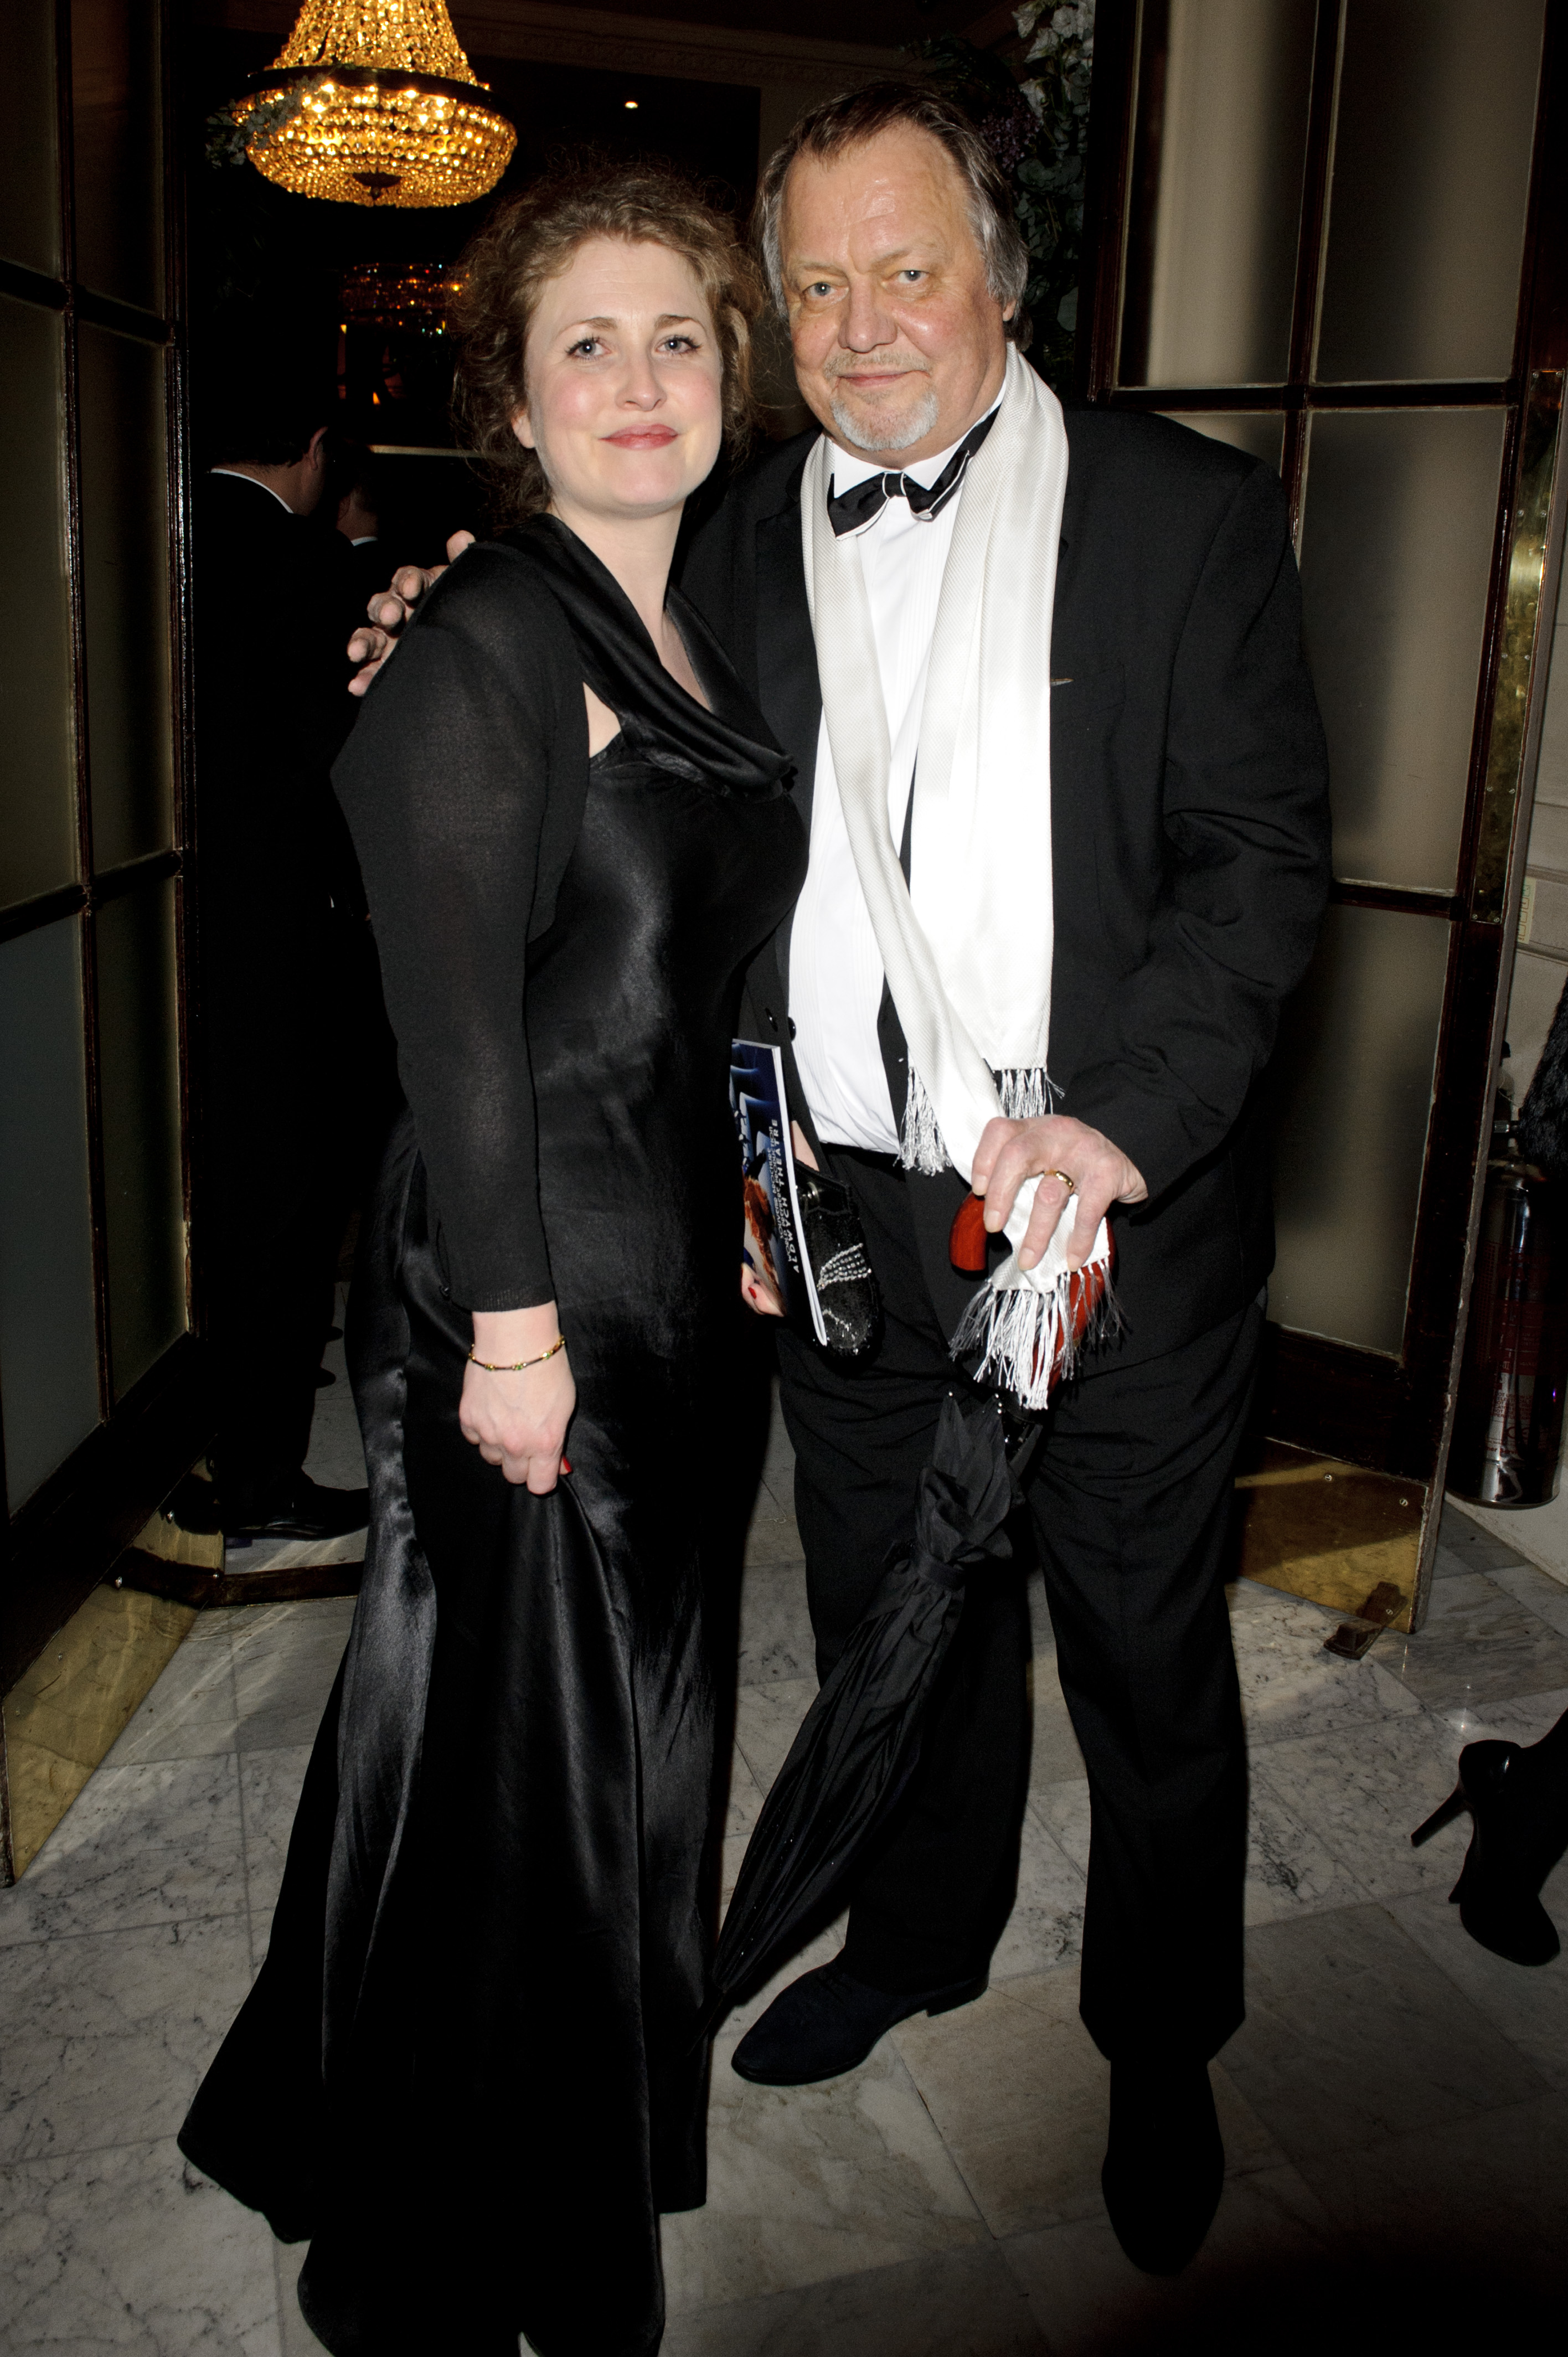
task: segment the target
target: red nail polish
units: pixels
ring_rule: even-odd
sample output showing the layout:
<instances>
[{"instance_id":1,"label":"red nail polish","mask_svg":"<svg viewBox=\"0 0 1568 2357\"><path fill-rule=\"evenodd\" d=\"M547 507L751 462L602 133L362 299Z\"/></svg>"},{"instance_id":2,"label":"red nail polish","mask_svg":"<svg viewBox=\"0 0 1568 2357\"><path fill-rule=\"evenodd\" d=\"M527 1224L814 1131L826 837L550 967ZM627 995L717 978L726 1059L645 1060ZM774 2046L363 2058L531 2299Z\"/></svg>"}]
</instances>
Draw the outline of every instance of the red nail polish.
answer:
<instances>
[{"instance_id":1,"label":"red nail polish","mask_svg":"<svg viewBox=\"0 0 1568 2357\"><path fill-rule=\"evenodd\" d=\"M561 1470L564 1475L569 1475L574 1470L568 1458L563 1458L561 1461Z\"/></svg>"}]
</instances>

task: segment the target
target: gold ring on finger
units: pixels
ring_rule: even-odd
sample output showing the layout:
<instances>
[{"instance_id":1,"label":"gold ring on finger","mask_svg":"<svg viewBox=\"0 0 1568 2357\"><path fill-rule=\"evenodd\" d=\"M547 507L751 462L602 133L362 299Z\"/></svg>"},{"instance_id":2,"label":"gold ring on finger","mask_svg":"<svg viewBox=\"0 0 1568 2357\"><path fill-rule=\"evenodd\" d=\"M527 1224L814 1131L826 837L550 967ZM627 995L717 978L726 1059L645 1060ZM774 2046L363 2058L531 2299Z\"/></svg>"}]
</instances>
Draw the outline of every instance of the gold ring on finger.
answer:
<instances>
[{"instance_id":1,"label":"gold ring on finger","mask_svg":"<svg viewBox=\"0 0 1568 2357\"><path fill-rule=\"evenodd\" d=\"M1048 1178L1056 1178L1062 1183L1069 1196L1076 1192L1076 1181L1071 1175L1058 1169L1055 1169L1044 1174Z\"/></svg>"}]
</instances>

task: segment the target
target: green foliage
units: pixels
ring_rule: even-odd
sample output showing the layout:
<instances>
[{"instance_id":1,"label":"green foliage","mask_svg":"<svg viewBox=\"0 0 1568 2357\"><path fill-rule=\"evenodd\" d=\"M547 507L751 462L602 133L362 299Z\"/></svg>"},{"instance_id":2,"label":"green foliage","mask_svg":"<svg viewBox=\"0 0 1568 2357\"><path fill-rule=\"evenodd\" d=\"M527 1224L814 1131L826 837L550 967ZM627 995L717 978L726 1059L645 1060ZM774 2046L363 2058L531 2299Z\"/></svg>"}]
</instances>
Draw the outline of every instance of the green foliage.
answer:
<instances>
[{"instance_id":1,"label":"green foliage","mask_svg":"<svg viewBox=\"0 0 1568 2357\"><path fill-rule=\"evenodd\" d=\"M1033 324L1031 347L1036 364L1048 382L1061 391L1071 382L1081 260L1085 173L1095 10L1094 0L1053 6L1046 0L1029 0L1015 13L1020 39L1027 45L1022 81L1003 58L952 35L910 45L930 81L968 114L1011 180L1015 217L1033 265L1024 300Z\"/></svg>"}]
</instances>

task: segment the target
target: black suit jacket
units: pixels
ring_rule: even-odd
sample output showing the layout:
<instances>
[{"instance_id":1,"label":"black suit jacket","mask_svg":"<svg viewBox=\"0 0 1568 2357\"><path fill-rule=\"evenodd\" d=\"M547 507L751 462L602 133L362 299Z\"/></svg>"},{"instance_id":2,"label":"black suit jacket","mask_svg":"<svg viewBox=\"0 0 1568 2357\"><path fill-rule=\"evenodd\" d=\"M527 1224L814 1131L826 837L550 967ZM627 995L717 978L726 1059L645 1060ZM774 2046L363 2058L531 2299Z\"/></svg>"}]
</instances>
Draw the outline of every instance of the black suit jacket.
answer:
<instances>
[{"instance_id":1,"label":"black suit jacket","mask_svg":"<svg viewBox=\"0 0 1568 2357\"><path fill-rule=\"evenodd\" d=\"M368 956L368 938L354 911L363 901L348 832L331 790L329 769L356 713L344 651L357 601L348 544L318 521L295 515L255 480L212 473L199 481L194 576L197 856L200 874L200 937L209 1103L231 1110L234 1128L315 1121L323 1093L342 1087L333 1065L345 1052L334 1025L345 1006L344 966Z\"/></svg>"},{"instance_id":2,"label":"black suit jacket","mask_svg":"<svg viewBox=\"0 0 1568 2357\"><path fill-rule=\"evenodd\" d=\"M1129 1155L1147 1181L1149 1203L1114 1214L1123 1334L1100 1365L1165 1352L1232 1315L1256 1296L1273 1265L1273 1239L1257 1084L1273 1046L1280 1004L1305 973L1327 894L1328 832L1326 745L1301 650L1299 588L1281 484L1269 469L1228 447L1158 418L1083 409L1067 414L1069 462L1050 651L1055 939L1049 1071L1063 1093L1060 1110L1101 1130ZM795 789L808 823L821 706L800 551L800 485L814 431L764 454L696 528L683 558L682 584L721 638L796 766ZM946 1236L963 1183L950 1172L910 1187L932 1300L950 1331L970 1287L950 1266ZM788 1039L789 925L757 959L748 979L751 1019L785 1046L795 1109L805 1107ZM904 1102L904 1043L886 995L880 1032L896 1107Z\"/></svg>"}]
</instances>

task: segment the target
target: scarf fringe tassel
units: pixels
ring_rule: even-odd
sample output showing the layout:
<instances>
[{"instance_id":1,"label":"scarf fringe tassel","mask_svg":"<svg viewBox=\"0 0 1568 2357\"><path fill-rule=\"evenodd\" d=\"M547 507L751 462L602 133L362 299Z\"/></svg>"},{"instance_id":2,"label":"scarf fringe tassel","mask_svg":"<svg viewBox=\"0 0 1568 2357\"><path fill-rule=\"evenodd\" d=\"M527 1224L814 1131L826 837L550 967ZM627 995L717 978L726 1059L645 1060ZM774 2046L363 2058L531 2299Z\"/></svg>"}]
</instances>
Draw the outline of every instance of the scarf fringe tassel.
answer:
<instances>
[{"instance_id":1,"label":"scarf fringe tassel","mask_svg":"<svg viewBox=\"0 0 1568 2357\"><path fill-rule=\"evenodd\" d=\"M950 1347L978 1382L991 1382L1032 1411L1046 1410L1056 1383L1072 1376L1079 1353L1117 1334L1122 1323L1107 1262L1094 1262L1079 1271L1065 1272L1047 1292L1025 1284L1002 1291L985 1285L971 1299Z\"/></svg>"},{"instance_id":2,"label":"scarf fringe tassel","mask_svg":"<svg viewBox=\"0 0 1568 2357\"><path fill-rule=\"evenodd\" d=\"M910 1069L900 1155L902 1167L933 1176L950 1166L934 1108L918 1071ZM994 1075L1004 1119L1018 1120L1048 1117L1053 1112L1061 1093L1043 1066L1005 1068Z\"/></svg>"}]
</instances>

